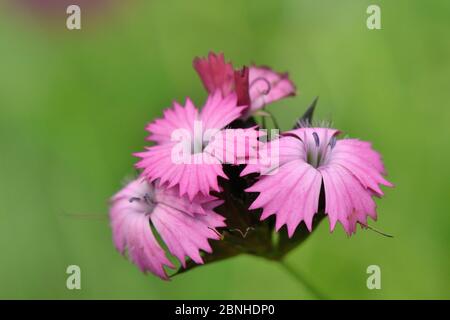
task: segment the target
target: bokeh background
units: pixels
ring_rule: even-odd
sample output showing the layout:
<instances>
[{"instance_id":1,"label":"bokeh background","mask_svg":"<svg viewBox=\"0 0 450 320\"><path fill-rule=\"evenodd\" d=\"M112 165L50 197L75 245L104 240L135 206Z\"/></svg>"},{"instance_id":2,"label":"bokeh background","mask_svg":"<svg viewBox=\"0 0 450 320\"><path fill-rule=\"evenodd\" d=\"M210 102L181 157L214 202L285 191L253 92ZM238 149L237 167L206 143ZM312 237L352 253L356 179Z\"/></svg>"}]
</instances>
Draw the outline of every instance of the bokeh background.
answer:
<instances>
[{"instance_id":1,"label":"bokeh background","mask_svg":"<svg viewBox=\"0 0 450 320\"><path fill-rule=\"evenodd\" d=\"M332 120L335 126L352 136L371 141L383 155L390 179L395 185L378 204L379 220L371 225L396 236L391 240L370 231L360 231L349 239L340 227L330 235L327 223L322 223L310 239L288 256L288 263L303 274L330 298L392 299L397 298L450 298L450 212L449 208L450 68L450 2L446 0L423 1L419 0L373 1L358 0L210 1L104 1L93 9L82 7L82 31L68 31L65 25L66 11L56 10L50 14L27 5L25 0L18 6L4 0L0 9L0 298L84 299L131 298L137 299L184 298L278 298L299 299L310 298L309 293L278 265L255 257L243 256L198 268L165 283L152 275L146 276L113 249L107 213L109 197L117 191L126 177L134 175L132 152L141 150L144 145L144 126L174 101L190 95L200 106L206 95L191 65L194 56L220 50L237 65L253 62L269 65L280 71L289 71L299 90L298 96L270 106L284 129L288 129L316 95L320 96L316 118ZM382 31L366 29L366 9L369 4L379 4L382 11ZM66 267L71 264L80 265L82 274L82 290L66 290ZM382 290L366 289L366 267L372 264L380 265L382 273Z\"/></svg>"}]
</instances>

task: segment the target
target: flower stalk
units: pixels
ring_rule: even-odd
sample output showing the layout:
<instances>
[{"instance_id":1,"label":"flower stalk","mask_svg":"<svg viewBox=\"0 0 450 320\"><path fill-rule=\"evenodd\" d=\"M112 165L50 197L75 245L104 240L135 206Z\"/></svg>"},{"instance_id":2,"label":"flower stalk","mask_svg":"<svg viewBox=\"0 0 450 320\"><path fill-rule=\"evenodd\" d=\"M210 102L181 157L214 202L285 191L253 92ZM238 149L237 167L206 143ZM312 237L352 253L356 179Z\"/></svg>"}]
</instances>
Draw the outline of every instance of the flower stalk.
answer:
<instances>
[{"instance_id":1,"label":"flower stalk","mask_svg":"<svg viewBox=\"0 0 450 320\"><path fill-rule=\"evenodd\" d=\"M316 299L323 300L328 299L325 295L320 292L313 284L308 281L302 273L295 269L284 260L286 259L280 259L282 260L278 260L280 266L291 276L310 293L310 295Z\"/></svg>"}]
</instances>

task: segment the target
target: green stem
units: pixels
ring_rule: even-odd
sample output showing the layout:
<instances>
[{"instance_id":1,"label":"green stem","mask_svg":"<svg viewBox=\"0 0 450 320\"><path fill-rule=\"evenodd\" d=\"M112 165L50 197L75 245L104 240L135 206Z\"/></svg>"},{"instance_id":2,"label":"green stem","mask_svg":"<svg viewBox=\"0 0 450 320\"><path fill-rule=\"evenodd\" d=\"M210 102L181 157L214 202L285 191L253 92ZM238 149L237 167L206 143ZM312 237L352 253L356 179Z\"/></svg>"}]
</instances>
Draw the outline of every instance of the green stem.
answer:
<instances>
[{"instance_id":1,"label":"green stem","mask_svg":"<svg viewBox=\"0 0 450 320\"><path fill-rule=\"evenodd\" d=\"M261 117L262 128L265 129L267 128L266 124L266 120L264 116Z\"/></svg>"},{"instance_id":2,"label":"green stem","mask_svg":"<svg viewBox=\"0 0 450 320\"><path fill-rule=\"evenodd\" d=\"M270 111L266 110L263 110L268 113L271 119L273 124L276 129L280 130L280 127L275 117Z\"/></svg>"},{"instance_id":3,"label":"green stem","mask_svg":"<svg viewBox=\"0 0 450 320\"><path fill-rule=\"evenodd\" d=\"M305 278L301 273L293 268L282 259L278 261L283 268L304 287L309 291L311 295L315 297L317 299L324 300L329 299L325 296L319 291L308 281Z\"/></svg>"}]
</instances>

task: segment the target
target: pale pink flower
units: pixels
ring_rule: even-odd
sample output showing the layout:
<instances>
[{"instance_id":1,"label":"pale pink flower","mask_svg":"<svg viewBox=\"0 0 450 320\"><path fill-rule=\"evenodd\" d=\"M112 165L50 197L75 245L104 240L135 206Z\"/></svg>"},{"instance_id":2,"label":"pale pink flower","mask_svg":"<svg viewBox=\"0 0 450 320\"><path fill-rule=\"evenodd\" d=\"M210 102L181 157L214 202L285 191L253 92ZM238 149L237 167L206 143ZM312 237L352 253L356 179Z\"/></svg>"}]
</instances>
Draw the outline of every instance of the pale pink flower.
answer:
<instances>
[{"instance_id":1,"label":"pale pink flower","mask_svg":"<svg viewBox=\"0 0 450 320\"><path fill-rule=\"evenodd\" d=\"M303 221L311 232L313 217L318 211L321 188L323 184L325 196L325 212L329 218L331 232L334 228L338 220L349 235L355 232L357 223L367 225L367 216L375 220L377 216L376 209L372 196L382 197L383 193L378 185L394 186L383 178L385 171L380 155L373 150L370 143L354 139L347 139L335 140L340 131L334 129L324 128L301 128L285 133L277 142L279 146L279 166L275 175L261 175L259 180L246 191L260 193L256 200L251 204L251 209L263 208L261 220L265 219L271 215L276 213L276 228L277 232L286 223L289 236L292 236L298 225ZM251 169L247 169L244 174L255 171L255 165Z\"/></svg>"},{"instance_id":2,"label":"pale pink flower","mask_svg":"<svg viewBox=\"0 0 450 320\"><path fill-rule=\"evenodd\" d=\"M195 58L192 64L199 75L207 91L211 93L218 90L225 96L234 91L238 94L238 105L245 105L248 107L243 110L243 117L245 118L255 111L262 108L266 105L289 96L294 96L296 90L295 86L289 78L287 73L278 73L270 69L269 67L259 66L244 67L240 70L234 70L231 62L226 62L223 54L215 54L210 52L207 58Z\"/></svg>"},{"instance_id":3,"label":"pale pink flower","mask_svg":"<svg viewBox=\"0 0 450 320\"><path fill-rule=\"evenodd\" d=\"M127 253L130 260L137 265L142 272L150 271L163 279L169 279L164 267L175 268L171 262L157 240L151 225L152 225L166 245L169 252L181 262L182 266L186 266L185 258L188 257L193 261L199 264L203 263L200 250L211 253L212 249L208 242L209 239L220 239L219 235L215 228L225 226L224 219L221 215L216 214L212 209L222 203L212 197L198 197L192 202L186 197L180 197L177 190L160 188L155 184L139 179L130 183L113 197L110 212L110 218L113 234L113 238L116 249L123 254Z\"/></svg>"},{"instance_id":4,"label":"pale pink flower","mask_svg":"<svg viewBox=\"0 0 450 320\"><path fill-rule=\"evenodd\" d=\"M201 112L194 106L190 99L187 99L184 107L176 103L164 112L164 118L156 120L148 125L146 129L151 133L147 139L158 143L153 146L147 147L145 152L134 154L142 159L135 166L143 170L142 175L150 181L156 181L168 188L177 186L181 196L187 194L191 200L198 194L208 195L211 190L220 191L217 178L220 177L227 178L222 169L222 159L216 156L217 143L208 144L213 140L215 136L219 136L222 129L239 117L244 106L238 107L236 94L232 93L225 97L218 91L209 96Z\"/></svg>"}]
</instances>

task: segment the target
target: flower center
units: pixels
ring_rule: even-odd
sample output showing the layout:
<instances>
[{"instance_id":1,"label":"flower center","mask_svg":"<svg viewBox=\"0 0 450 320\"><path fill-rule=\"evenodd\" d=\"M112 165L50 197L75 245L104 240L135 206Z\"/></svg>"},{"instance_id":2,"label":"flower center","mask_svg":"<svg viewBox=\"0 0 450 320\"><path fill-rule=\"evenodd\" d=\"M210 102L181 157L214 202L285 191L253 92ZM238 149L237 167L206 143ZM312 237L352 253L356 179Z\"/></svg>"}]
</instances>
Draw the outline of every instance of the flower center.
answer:
<instances>
[{"instance_id":1,"label":"flower center","mask_svg":"<svg viewBox=\"0 0 450 320\"><path fill-rule=\"evenodd\" d=\"M130 203L137 202L144 206L144 214L149 215L147 214L151 214L157 205L158 204L155 198L155 196L153 192L147 192L141 197L131 197L129 200Z\"/></svg>"},{"instance_id":2,"label":"flower center","mask_svg":"<svg viewBox=\"0 0 450 320\"><path fill-rule=\"evenodd\" d=\"M329 139L322 139L326 141L321 141L317 132L311 132L312 140L308 137L306 140L306 153L307 157L306 161L312 166L316 168L328 164L329 155L331 151L334 147L336 143L336 137L334 136Z\"/></svg>"}]
</instances>

